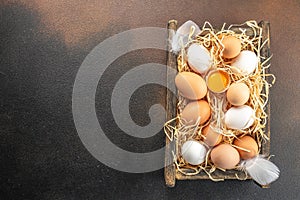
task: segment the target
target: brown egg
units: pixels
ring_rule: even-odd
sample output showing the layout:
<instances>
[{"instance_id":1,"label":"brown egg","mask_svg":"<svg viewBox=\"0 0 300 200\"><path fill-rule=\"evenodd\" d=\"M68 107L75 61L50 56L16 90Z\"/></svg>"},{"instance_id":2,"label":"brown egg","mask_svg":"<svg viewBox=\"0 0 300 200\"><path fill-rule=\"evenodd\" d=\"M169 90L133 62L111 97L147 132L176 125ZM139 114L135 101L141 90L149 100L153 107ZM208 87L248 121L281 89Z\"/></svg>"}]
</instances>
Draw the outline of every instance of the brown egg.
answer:
<instances>
[{"instance_id":1,"label":"brown egg","mask_svg":"<svg viewBox=\"0 0 300 200\"><path fill-rule=\"evenodd\" d=\"M192 100L198 100L202 98L206 95L207 91L207 87L204 79L199 75L195 73L189 72L179 72L175 78L175 83L177 88L182 96Z\"/></svg>"},{"instance_id":2,"label":"brown egg","mask_svg":"<svg viewBox=\"0 0 300 200\"><path fill-rule=\"evenodd\" d=\"M222 134L217 133L219 132L214 131L212 127L209 125L202 129L202 135L206 137L202 140L208 145L211 146L215 146L219 144L222 140Z\"/></svg>"},{"instance_id":3,"label":"brown egg","mask_svg":"<svg viewBox=\"0 0 300 200\"><path fill-rule=\"evenodd\" d=\"M182 117L186 122L186 125L190 125L195 124L198 118L200 117L200 123L201 125L205 123L210 117L211 113L211 109L209 105L206 101L202 100L199 101L193 101L187 104L185 108L183 109L181 118Z\"/></svg>"},{"instance_id":4,"label":"brown egg","mask_svg":"<svg viewBox=\"0 0 300 200\"><path fill-rule=\"evenodd\" d=\"M234 83L230 85L227 91L227 99L229 102L230 103L235 106L240 106L246 103L248 100L250 96L250 91L248 86L244 83Z\"/></svg>"},{"instance_id":5,"label":"brown egg","mask_svg":"<svg viewBox=\"0 0 300 200\"><path fill-rule=\"evenodd\" d=\"M243 136L245 137L235 139L234 144L234 145L250 151L251 152L248 152L238 148L235 149L237 149L239 153L241 158L245 160L250 159L258 155L258 145L256 141L250 136Z\"/></svg>"},{"instance_id":6,"label":"brown egg","mask_svg":"<svg viewBox=\"0 0 300 200\"><path fill-rule=\"evenodd\" d=\"M211 159L214 164L218 167L224 169L233 169L238 164L240 160L240 156L237 150L229 144L220 144L212 149L211 154Z\"/></svg>"},{"instance_id":7,"label":"brown egg","mask_svg":"<svg viewBox=\"0 0 300 200\"><path fill-rule=\"evenodd\" d=\"M223 46L224 44L223 57L226 58L233 58L239 55L239 54L241 50L241 41L237 38L233 36L225 36L223 40L222 41Z\"/></svg>"}]
</instances>

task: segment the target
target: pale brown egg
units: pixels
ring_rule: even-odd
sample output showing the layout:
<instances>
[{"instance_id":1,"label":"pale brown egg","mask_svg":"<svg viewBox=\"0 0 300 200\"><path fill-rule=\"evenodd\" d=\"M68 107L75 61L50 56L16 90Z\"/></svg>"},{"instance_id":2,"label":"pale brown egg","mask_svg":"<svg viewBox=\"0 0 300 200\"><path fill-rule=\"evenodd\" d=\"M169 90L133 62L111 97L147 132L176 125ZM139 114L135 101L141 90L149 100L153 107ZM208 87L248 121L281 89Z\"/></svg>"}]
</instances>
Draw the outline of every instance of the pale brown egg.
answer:
<instances>
[{"instance_id":1,"label":"pale brown egg","mask_svg":"<svg viewBox=\"0 0 300 200\"><path fill-rule=\"evenodd\" d=\"M205 123L210 117L211 113L211 109L208 103L204 100L199 100L201 101L193 101L187 104L185 108L183 109L181 117L184 119L186 125L191 125L196 123L199 117L200 117L200 123L201 125Z\"/></svg>"},{"instance_id":2,"label":"pale brown egg","mask_svg":"<svg viewBox=\"0 0 300 200\"><path fill-rule=\"evenodd\" d=\"M175 83L177 88L182 96L189 99L193 100L197 100L201 99L206 95L207 91L207 87L204 79L199 75L195 73L189 72L179 72L175 78Z\"/></svg>"},{"instance_id":3,"label":"pale brown egg","mask_svg":"<svg viewBox=\"0 0 300 200\"><path fill-rule=\"evenodd\" d=\"M250 94L250 90L248 86L244 83L240 82L242 83L234 83L230 85L227 91L226 97L227 97L228 102L235 106L240 106L244 104L249 100Z\"/></svg>"},{"instance_id":4,"label":"pale brown egg","mask_svg":"<svg viewBox=\"0 0 300 200\"><path fill-rule=\"evenodd\" d=\"M223 40L222 41L223 46L224 44L223 57L226 58L234 58L234 57L238 56L241 50L241 41L237 38L233 36L225 36Z\"/></svg>"},{"instance_id":5,"label":"pale brown egg","mask_svg":"<svg viewBox=\"0 0 300 200\"><path fill-rule=\"evenodd\" d=\"M235 139L234 144L236 146L241 147L239 148L235 148L237 149L239 153L241 158L245 160L250 159L258 155L258 145L254 138L253 138L250 136L243 136L245 137ZM245 151L246 150L250 151L249 152ZM243 150L244 148L245 150Z\"/></svg>"},{"instance_id":6,"label":"pale brown egg","mask_svg":"<svg viewBox=\"0 0 300 200\"><path fill-rule=\"evenodd\" d=\"M232 169L236 167L236 166L240 161L240 156L237 150L229 144L224 144L221 144L213 148L210 155L211 157L212 162L218 167L224 169Z\"/></svg>"},{"instance_id":7,"label":"pale brown egg","mask_svg":"<svg viewBox=\"0 0 300 200\"><path fill-rule=\"evenodd\" d=\"M202 131L202 134L205 138L203 140L207 145L211 146L215 146L219 144L222 140L222 134L218 133L219 132L214 131L213 126L212 128L209 124L208 126L204 127Z\"/></svg>"}]
</instances>

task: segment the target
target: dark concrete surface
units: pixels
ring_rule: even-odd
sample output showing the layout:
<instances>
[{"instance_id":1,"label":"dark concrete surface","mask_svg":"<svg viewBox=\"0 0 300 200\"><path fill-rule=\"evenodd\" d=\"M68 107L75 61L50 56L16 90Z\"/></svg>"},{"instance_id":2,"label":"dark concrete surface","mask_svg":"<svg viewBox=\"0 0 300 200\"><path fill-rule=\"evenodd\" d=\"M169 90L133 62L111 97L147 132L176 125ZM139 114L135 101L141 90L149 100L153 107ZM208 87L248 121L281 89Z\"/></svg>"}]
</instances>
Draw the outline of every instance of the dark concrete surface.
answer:
<instances>
[{"instance_id":1,"label":"dark concrete surface","mask_svg":"<svg viewBox=\"0 0 300 200\"><path fill-rule=\"evenodd\" d=\"M299 88L300 64L300 0L277 0L253 1L235 0L223 1L213 0L191 1L94 1L56 0L52 1L42 0L0 1L0 93L0 199L292 199L300 199L300 149L299 145L300 137ZM216 183L209 181L177 181L175 189L166 188L164 181L163 170L142 174L130 174L111 169L95 159L85 148L78 136L74 125L72 113L72 90L76 74L85 57L95 46L107 38L117 33L134 28L147 26L164 27L169 19L177 19L180 24L190 19L201 25L206 19L218 28L223 24L241 23L250 19L259 20L269 20L271 24L271 50L273 54L271 72L277 76L277 82L271 90L271 153L277 156L271 159L281 168L281 177L267 189L262 189L251 181L228 181ZM150 62L166 63L166 52L148 49L129 53L114 62L106 73L106 78L100 80L96 98L96 107L99 121L108 136L115 144L130 151L145 152L161 148L164 144L164 132L145 140L128 137L115 126L109 106L113 86L126 70L138 65ZM133 118L140 126L149 123L147 112L150 105L159 102L163 103L164 88L153 85L141 88L133 95L130 110Z\"/></svg>"}]
</instances>

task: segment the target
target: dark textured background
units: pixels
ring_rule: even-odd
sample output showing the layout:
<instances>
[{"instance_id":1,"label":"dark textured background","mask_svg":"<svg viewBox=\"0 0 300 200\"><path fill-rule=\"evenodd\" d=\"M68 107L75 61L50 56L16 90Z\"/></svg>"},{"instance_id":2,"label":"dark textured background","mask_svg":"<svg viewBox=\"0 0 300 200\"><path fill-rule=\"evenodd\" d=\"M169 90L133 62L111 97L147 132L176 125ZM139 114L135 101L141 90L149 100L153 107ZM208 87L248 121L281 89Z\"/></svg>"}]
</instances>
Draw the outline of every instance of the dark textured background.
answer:
<instances>
[{"instance_id":1,"label":"dark textured background","mask_svg":"<svg viewBox=\"0 0 300 200\"><path fill-rule=\"evenodd\" d=\"M0 90L0 199L216 199L300 199L300 158L299 137L300 123L299 103L300 47L300 0L291 0L242 1L236 0L225 1L213 0L191 1L121 1L123 3L107 1L44 0L12 1L0 0ZM130 174L117 171L107 167L90 155L79 139L72 119L71 100L73 83L78 69L87 54L100 42L117 33L133 28L146 26L165 27L168 19L178 19L180 24L189 19L201 24L206 20L210 21L214 26L219 27L225 22L229 24L243 22L250 19L258 20L269 20L271 24L271 48L273 55L271 71L277 76L277 81L271 91L271 153L277 156L271 159L281 168L281 175L277 182L273 183L270 189L262 189L252 182L227 181L218 183L207 181L178 181L174 189L166 188L162 170L144 174ZM126 70L138 65L150 62L166 63L166 53L155 50L142 50L129 53L114 62L107 73L107 77L100 81L97 93L97 108L99 121L113 142L123 148L133 151L150 151L164 146L164 134L161 133L144 141L129 138L114 126L109 106L112 89L115 83ZM132 98L131 113L134 120L141 125L148 124L147 110L152 103L163 102L164 88L150 85L139 89Z\"/></svg>"}]
</instances>

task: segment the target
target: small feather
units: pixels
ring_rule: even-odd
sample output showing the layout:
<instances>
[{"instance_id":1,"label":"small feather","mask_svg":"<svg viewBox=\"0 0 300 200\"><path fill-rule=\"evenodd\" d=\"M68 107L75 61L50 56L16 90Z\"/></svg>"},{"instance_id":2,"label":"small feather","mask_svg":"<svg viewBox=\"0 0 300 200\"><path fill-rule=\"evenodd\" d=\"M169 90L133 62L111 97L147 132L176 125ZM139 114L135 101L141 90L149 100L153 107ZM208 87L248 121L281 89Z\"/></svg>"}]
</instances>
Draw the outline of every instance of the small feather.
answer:
<instances>
[{"instance_id":1,"label":"small feather","mask_svg":"<svg viewBox=\"0 0 300 200\"><path fill-rule=\"evenodd\" d=\"M190 20L186 22L178 28L171 42L172 49L171 51L175 53L178 53L181 49L182 47L186 45L188 41L188 37L190 33L191 28L193 25L195 29L193 35L191 36L194 36L200 33L200 29L197 24Z\"/></svg>"},{"instance_id":2,"label":"small feather","mask_svg":"<svg viewBox=\"0 0 300 200\"><path fill-rule=\"evenodd\" d=\"M257 157L247 160L243 161L241 164L241 165L254 180L258 183L262 185L267 185L276 180L277 179L278 179L280 171L277 166L270 161L266 159L261 156L257 156Z\"/></svg>"},{"instance_id":3,"label":"small feather","mask_svg":"<svg viewBox=\"0 0 300 200\"><path fill-rule=\"evenodd\" d=\"M176 33L173 38L172 41L171 45L172 47L171 51L175 53L178 53L180 51L181 47L180 42L180 38L179 34Z\"/></svg>"}]
</instances>

